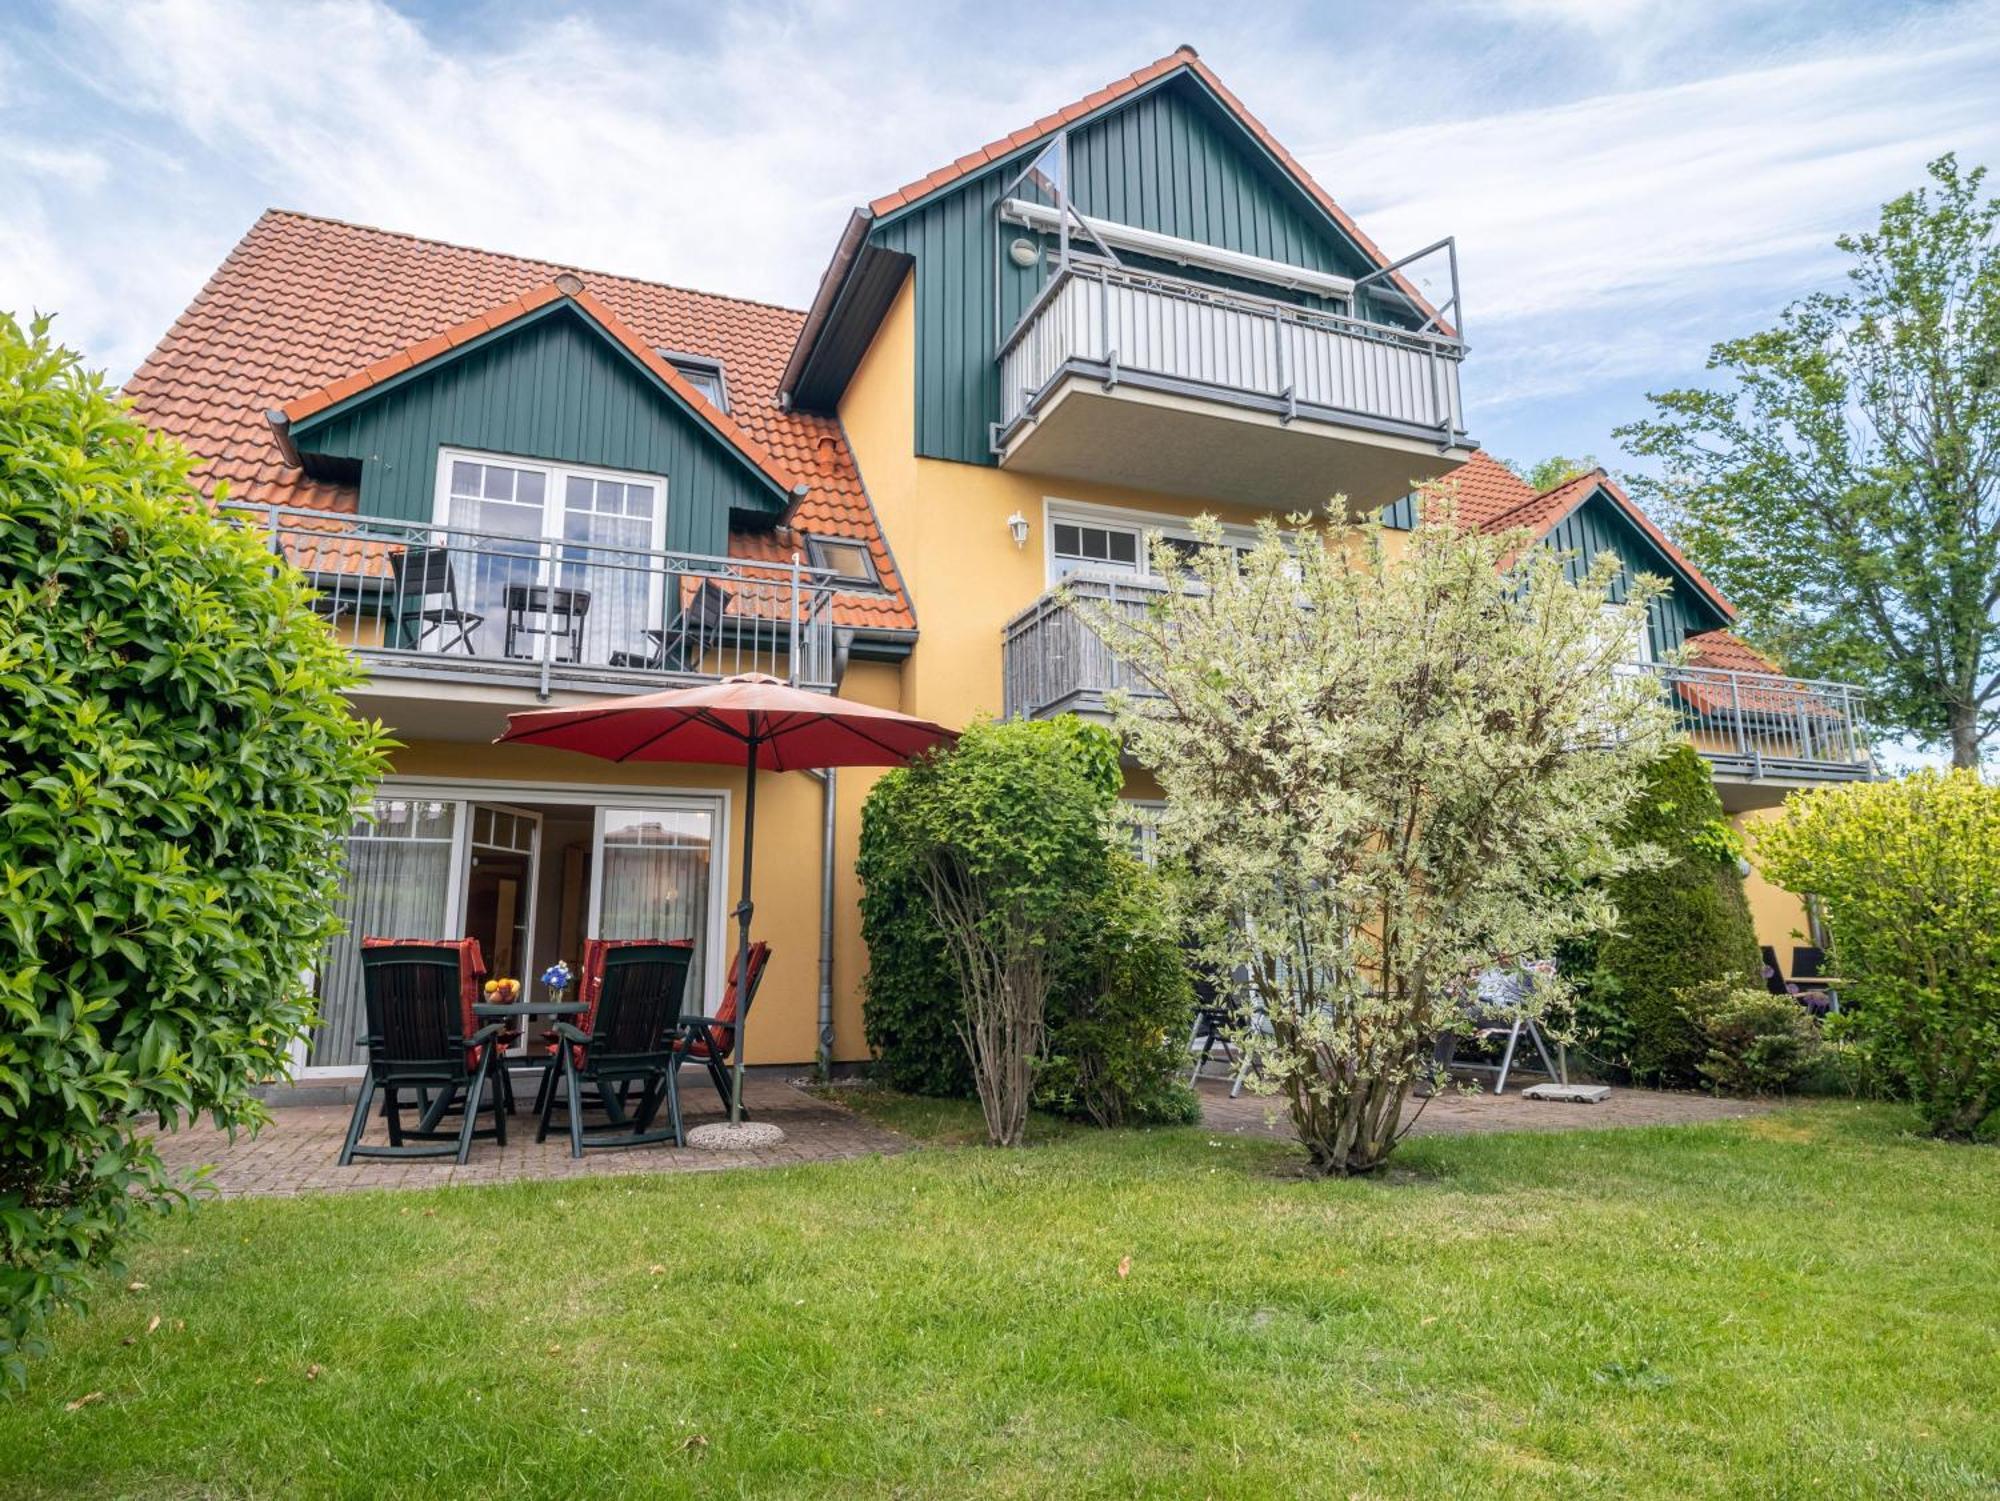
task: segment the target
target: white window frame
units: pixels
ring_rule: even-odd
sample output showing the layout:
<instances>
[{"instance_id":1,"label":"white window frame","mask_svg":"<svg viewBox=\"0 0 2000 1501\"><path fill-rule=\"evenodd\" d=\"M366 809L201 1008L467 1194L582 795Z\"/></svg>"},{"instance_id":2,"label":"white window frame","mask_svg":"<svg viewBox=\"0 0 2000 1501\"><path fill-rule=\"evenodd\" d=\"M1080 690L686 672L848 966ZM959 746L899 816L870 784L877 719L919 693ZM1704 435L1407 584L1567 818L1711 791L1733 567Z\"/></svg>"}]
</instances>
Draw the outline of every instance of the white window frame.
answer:
<instances>
[{"instance_id":1,"label":"white window frame","mask_svg":"<svg viewBox=\"0 0 2000 1501\"><path fill-rule=\"evenodd\" d=\"M565 542L560 526L566 478L573 477L649 486L654 490L656 501L648 545L652 552L664 552L668 498L667 475L625 470L440 445L434 480L432 526L449 528L451 464L460 461L542 472L545 478L541 540L553 543Z\"/></svg>"},{"instance_id":2,"label":"white window frame","mask_svg":"<svg viewBox=\"0 0 2000 1501\"><path fill-rule=\"evenodd\" d=\"M1127 573L1120 565L1108 565L1104 572L1127 577L1154 578L1149 535L1156 532L1168 538L1197 541L1191 517L1104 504L1044 496L1042 536L1046 585L1053 588L1063 580L1056 567L1055 528L1058 523L1135 531L1139 534L1137 575ZM1221 527L1224 543L1239 548L1254 548L1258 539L1255 528L1226 524ZM1087 575L1093 570L1083 567L1075 572Z\"/></svg>"},{"instance_id":3,"label":"white window frame","mask_svg":"<svg viewBox=\"0 0 2000 1501\"><path fill-rule=\"evenodd\" d=\"M638 787L604 783L540 783L493 779L414 778L389 775L370 794L375 798L456 803L447 910L457 913L462 931L466 897L465 873L470 853L471 804L480 803L580 806L593 808L593 830L601 825L601 808L685 808L695 804L711 812L718 837L711 853L711 885L707 918L709 952L721 959L710 968L701 1010L712 1016L720 1004L726 976L734 951L729 945L728 914L732 905L733 795L728 789ZM290 1044L291 1081L304 1083L359 1079L364 1065L305 1066L306 1044L302 1038ZM595 937L598 896L598 871L593 867L585 934Z\"/></svg>"}]
</instances>

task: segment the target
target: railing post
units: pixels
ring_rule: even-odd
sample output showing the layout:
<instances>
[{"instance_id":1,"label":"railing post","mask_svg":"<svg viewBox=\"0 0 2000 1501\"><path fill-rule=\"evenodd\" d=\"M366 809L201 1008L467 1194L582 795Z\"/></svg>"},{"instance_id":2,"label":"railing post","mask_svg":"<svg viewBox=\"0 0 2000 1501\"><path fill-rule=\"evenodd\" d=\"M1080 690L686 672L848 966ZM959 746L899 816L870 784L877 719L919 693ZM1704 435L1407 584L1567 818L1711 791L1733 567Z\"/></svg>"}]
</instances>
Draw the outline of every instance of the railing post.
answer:
<instances>
[{"instance_id":1,"label":"railing post","mask_svg":"<svg viewBox=\"0 0 2000 1501\"><path fill-rule=\"evenodd\" d=\"M800 645L799 618L800 596L800 554L795 551L792 555L790 569L791 604L790 615L788 651L788 678L793 687L798 686L800 681L799 649Z\"/></svg>"},{"instance_id":2,"label":"railing post","mask_svg":"<svg viewBox=\"0 0 2000 1501\"><path fill-rule=\"evenodd\" d=\"M544 538L539 545L542 555L538 557L537 573L542 581L541 644L538 698L545 701L552 695L552 668L554 597L556 582L552 544ZM534 587L531 584L527 599L529 605L534 604ZM524 610L524 616L532 613Z\"/></svg>"}]
</instances>

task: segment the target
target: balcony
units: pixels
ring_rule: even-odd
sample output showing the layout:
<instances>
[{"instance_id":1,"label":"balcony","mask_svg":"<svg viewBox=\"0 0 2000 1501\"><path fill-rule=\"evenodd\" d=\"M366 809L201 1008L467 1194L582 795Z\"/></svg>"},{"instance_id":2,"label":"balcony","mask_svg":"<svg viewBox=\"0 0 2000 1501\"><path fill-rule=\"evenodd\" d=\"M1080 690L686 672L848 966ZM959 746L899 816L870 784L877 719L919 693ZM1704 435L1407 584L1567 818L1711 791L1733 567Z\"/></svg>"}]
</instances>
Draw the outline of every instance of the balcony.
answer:
<instances>
[{"instance_id":1,"label":"balcony","mask_svg":"<svg viewBox=\"0 0 2000 1501\"><path fill-rule=\"evenodd\" d=\"M1640 667L1658 679L1697 750L1710 761L1730 811L1777 802L1789 787L1838 780L1866 780L1874 771L1860 690L1843 683L1661 664ZM1144 696L1149 690L1143 680L1113 654L1079 614L1053 590L1011 619L1003 631L1003 701L1005 717L1047 718L1064 712L1103 717L1111 693L1121 690ZM1070 594L1114 610L1141 614L1162 587L1146 579L1079 575L1067 581Z\"/></svg>"},{"instance_id":2,"label":"balcony","mask_svg":"<svg viewBox=\"0 0 2000 1501\"><path fill-rule=\"evenodd\" d=\"M1001 466L1067 478L1294 510L1317 507L1339 491L1359 510L1386 504L1408 493L1414 482L1442 475L1469 456L1459 390L1462 341L1443 333L1406 329L1090 260L1068 260L1048 282L999 350L1003 411L995 442Z\"/></svg>"},{"instance_id":3,"label":"balcony","mask_svg":"<svg viewBox=\"0 0 2000 1501\"><path fill-rule=\"evenodd\" d=\"M319 591L313 607L371 670L366 696L422 701L445 696L548 699L558 693L624 693L702 682L737 673L761 672L828 691L835 683L834 576L793 562L743 560L625 547L601 541L496 533L295 508L224 505L225 517L258 533Z\"/></svg>"}]
</instances>

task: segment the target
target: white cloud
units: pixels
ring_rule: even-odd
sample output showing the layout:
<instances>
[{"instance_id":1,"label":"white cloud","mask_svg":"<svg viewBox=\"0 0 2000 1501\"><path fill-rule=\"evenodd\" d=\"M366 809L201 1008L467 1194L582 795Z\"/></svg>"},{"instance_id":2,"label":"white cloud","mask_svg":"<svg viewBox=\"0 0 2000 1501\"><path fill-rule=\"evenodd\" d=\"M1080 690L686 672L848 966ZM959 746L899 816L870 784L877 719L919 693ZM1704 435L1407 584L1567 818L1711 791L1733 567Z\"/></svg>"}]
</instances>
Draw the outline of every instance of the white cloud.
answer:
<instances>
[{"instance_id":1,"label":"white cloud","mask_svg":"<svg viewBox=\"0 0 2000 1501\"><path fill-rule=\"evenodd\" d=\"M694 27L650 6L617 18L492 0L464 15L427 9L421 22L384 1L70 0L41 26L0 21L0 202L0 306L61 306L66 335L122 375L141 357L261 208L271 204L797 305L808 297L848 208L1081 94L1214 24L1209 7L1164 0L1142 14L1083 6L998 13L814 1L780 7L702 9ZM1937 148L2000 159L1991 102L2000 65L2000 8L1979 0L1916 21L1828 22L1797 0L1457 0L1406 28L1367 21L1336 29L1309 5L1218 37L1207 57L1381 242L1396 252L1457 233L1477 363L1467 386L1478 406L1548 400L1592 382L1696 364L1718 305L1775 305L1830 273L1830 237L1909 184ZM1725 45L1731 25L1752 28L1762 51Z\"/></svg>"}]
</instances>

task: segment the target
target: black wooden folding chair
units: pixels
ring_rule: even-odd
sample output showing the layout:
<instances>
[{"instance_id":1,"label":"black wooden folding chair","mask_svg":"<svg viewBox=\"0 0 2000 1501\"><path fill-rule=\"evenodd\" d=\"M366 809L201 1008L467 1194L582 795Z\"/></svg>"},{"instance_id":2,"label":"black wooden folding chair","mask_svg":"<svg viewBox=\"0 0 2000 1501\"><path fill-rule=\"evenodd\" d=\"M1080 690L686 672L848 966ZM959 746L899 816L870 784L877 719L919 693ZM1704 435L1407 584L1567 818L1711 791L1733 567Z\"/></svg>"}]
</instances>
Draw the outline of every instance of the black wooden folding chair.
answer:
<instances>
[{"instance_id":1,"label":"black wooden folding chair","mask_svg":"<svg viewBox=\"0 0 2000 1501\"><path fill-rule=\"evenodd\" d=\"M555 1028L573 1157L580 1157L587 1148L636 1146L669 1140L684 1144L674 1064L676 1048L683 1036L681 1013L693 951L691 944L672 943L609 950L602 958L603 975L588 1032L561 1021ZM586 1136L583 1123L587 1088L609 1121L606 1130ZM556 1104L556 1090L544 1091L536 1141L546 1140ZM652 1125L663 1103L667 1108L668 1124L656 1130ZM627 1088L635 1083L642 1092L627 1110Z\"/></svg>"},{"instance_id":2,"label":"black wooden folding chair","mask_svg":"<svg viewBox=\"0 0 2000 1501\"><path fill-rule=\"evenodd\" d=\"M457 649L468 655L476 654L471 637L485 617L464 607L459 600L450 548L440 546L406 548L391 555L390 561L399 643L403 648L445 653Z\"/></svg>"},{"instance_id":3,"label":"black wooden folding chair","mask_svg":"<svg viewBox=\"0 0 2000 1501\"><path fill-rule=\"evenodd\" d=\"M361 1040L368 1056L361 1089L338 1162L345 1167L356 1157L454 1156L463 1165L476 1137L506 1142L505 1110L497 1087L490 1102L484 1100L499 1025L468 1031L461 999L459 955L448 948L390 945L363 949L361 956L367 1032ZM400 1111L403 1090L463 1092L463 1119L455 1131L437 1131L433 1114L418 1107L422 1117L414 1127L403 1127ZM389 1146L362 1146L360 1142L376 1092L383 1093ZM475 1126L481 1109L492 1111L493 1126L482 1130ZM409 1146L411 1140L439 1144Z\"/></svg>"}]
</instances>

